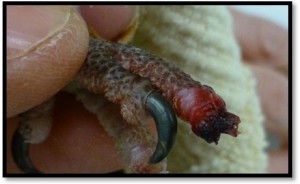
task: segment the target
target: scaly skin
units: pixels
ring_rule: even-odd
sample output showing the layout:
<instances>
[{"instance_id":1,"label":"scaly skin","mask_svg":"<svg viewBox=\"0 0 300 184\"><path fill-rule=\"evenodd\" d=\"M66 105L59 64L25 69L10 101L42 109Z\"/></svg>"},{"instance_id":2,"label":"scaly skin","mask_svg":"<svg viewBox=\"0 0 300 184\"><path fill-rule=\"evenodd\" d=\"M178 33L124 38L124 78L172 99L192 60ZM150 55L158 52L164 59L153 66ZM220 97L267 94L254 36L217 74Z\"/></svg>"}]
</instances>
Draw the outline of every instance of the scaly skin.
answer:
<instances>
[{"instance_id":1,"label":"scaly skin","mask_svg":"<svg viewBox=\"0 0 300 184\"><path fill-rule=\"evenodd\" d=\"M141 125L145 126L145 121L146 117L145 112L146 111L153 117L156 123L158 138L157 147L155 152L149 162L153 164L162 160L170 151L174 142L177 128L176 124L177 120L171 106L157 92L156 94L149 80L138 75L128 71L116 63L111 53L101 49L101 45L94 44L95 42L91 39L87 58L77 78L81 86L95 93L104 94L107 99L113 103L121 105L121 113L124 119L129 123L133 125Z\"/></svg>"},{"instance_id":2,"label":"scaly skin","mask_svg":"<svg viewBox=\"0 0 300 184\"><path fill-rule=\"evenodd\" d=\"M111 55L102 51L95 47L91 42L89 49L88 55L86 59L85 63L77 77L77 79L83 87L95 93L102 94L110 101L117 104L121 104L121 112L126 121L130 123L137 124L144 121L138 118L144 117L141 114L144 112L143 101L146 97L153 89L149 80L142 78L138 75L132 74L120 66L116 64Z\"/></svg>"},{"instance_id":3,"label":"scaly skin","mask_svg":"<svg viewBox=\"0 0 300 184\"><path fill-rule=\"evenodd\" d=\"M155 89L159 91L172 105L178 116L192 125L192 129L195 134L205 139L209 143L214 142L217 144L221 133L229 134L236 137L239 134L238 129L238 125L240 121L239 117L229 112L227 112L225 103L221 97L216 94L212 88L192 79L189 75L181 71L175 66L168 62L156 56L150 54L138 48L131 46L125 45L99 40L91 39L90 41L91 47L95 47L98 50L109 55L119 64L124 68L131 72L139 75L150 80Z\"/></svg>"},{"instance_id":4,"label":"scaly skin","mask_svg":"<svg viewBox=\"0 0 300 184\"><path fill-rule=\"evenodd\" d=\"M227 111L225 103L221 97L216 94L212 88L194 80L188 75L181 71L173 65L162 59L135 47L114 43L102 40L91 39L87 58L81 70L76 79L85 88L92 92L99 94L103 94L110 101L121 106L121 113L126 122L116 120L108 124L103 125L112 135L116 137L120 136L118 145L125 159L129 161L129 171L141 173L154 172L161 169L161 165L152 166L144 163L149 157L153 150L153 138L146 132L144 120L145 114L145 110L149 110L151 116L155 119L159 138L155 152L150 159L150 163L154 164L159 162L166 157L172 147L175 138L176 130L176 118L170 106L163 98L168 100L180 118L189 122L192 126L193 132L204 139L209 143L213 142L217 143L222 132L234 136L238 135L238 125L240 121L239 117ZM34 168L28 160L27 155L28 147L19 133L16 133L16 138L13 146L16 145L15 154L15 159L24 170ZM38 132L34 126L38 123L27 123L32 120L30 118L23 121L23 137L34 140L35 136L26 130L34 130L31 132ZM98 118L105 122L105 118L98 114ZM42 139L36 139L38 143L47 136L40 136ZM137 160L132 155L138 155L142 158ZM151 93L155 90L162 94L162 98L158 93ZM144 152L144 156L138 154ZM99 113L94 109L94 113ZM18 149L23 153L18 153ZM48 112L44 115L48 116ZM124 138L125 142L121 142ZM90 99L87 101L94 101ZM22 124L20 128L22 131Z\"/></svg>"}]
</instances>

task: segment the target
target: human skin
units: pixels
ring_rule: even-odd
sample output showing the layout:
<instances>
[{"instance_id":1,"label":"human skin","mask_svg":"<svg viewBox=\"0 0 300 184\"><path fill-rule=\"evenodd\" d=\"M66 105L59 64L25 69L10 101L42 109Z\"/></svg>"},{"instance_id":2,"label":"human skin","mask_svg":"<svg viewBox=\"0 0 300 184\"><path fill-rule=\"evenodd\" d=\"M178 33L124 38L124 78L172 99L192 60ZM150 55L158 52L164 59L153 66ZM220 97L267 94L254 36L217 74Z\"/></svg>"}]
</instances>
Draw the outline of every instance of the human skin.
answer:
<instances>
[{"instance_id":1,"label":"human skin","mask_svg":"<svg viewBox=\"0 0 300 184\"><path fill-rule=\"evenodd\" d=\"M54 112L53 130L46 141L38 145L30 145L30 156L36 167L45 172L92 173L108 172L124 168L123 163L118 157L113 146L113 141L99 125L96 116L84 109L80 103L75 100L74 96L64 93L59 93ZM231 9L234 20L235 35L242 49L243 59L252 69L258 81L258 93L262 101L263 109L266 115L266 128L273 134L280 138L284 144L277 150L270 152L270 162L268 170L272 172L287 172L287 166L287 77L287 32L269 22L242 14ZM18 119L16 115L42 102L54 94L75 75L84 60L88 43L88 36L85 23L73 21L74 26L77 30L70 33L79 35L78 40L62 37L62 46L43 54L54 55L56 60L71 65L63 69L56 67L56 74L52 68L56 64L52 60L44 61L48 64L44 68L49 67L49 73L45 74L35 68L39 66L35 64L22 70L20 78L16 78L7 81L8 85L12 86L7 101L7 145L10 146L12 136L18 124ZM134 14L134 8L121 6L108 7L96 6L92 7L81 7L82 15L88 23L94 27L104 38L112 40L122 32L130 22ZM7 78L11 79L13 70L24 65L23 59L16 61L16 55L24 57L31 56L33 50L24 51L20 45L8 45ZM12 159L9 147L7 153L7 173L17 173L21 172L16 166ZM26 88L19 85L10 85L14 83L19 84L22 78L36 79L36 85ZM61 17L70 16L79 17L76 12L71 12L66 10L61 12ZM62 55L58 55L56 51L67 47ZM265 82L271 84L275 80L277 86L265 86ZM274 47L274 36L278 42L281 47ZM55 21L51 25L44 22L49 29L53 25L58 25ZM22 109L16 108L16 104L23 104ZM80 54L70 59L77 50ZM41 58L35 57L32 62L36 60L36 64ZM52 39L46 40L44 44L51 43ZM26 35L17 39L27 39ZM273 109L280 104L280 109ZM26 26L33 26L29 22ZM56 21L61 22L58 16ZM17 99L20 101L14 101L10 99ZM252 29L256 26L260 29ZM56 76L62 73L64 76ZM32 102L32 96L36 101ZM247 37L242 36L247 33ZM63 25L60 29L64 29ZM79 42L82 44L74 44ZM80 47L73 46L80 45Z\"/></svg>"}]
</instances>

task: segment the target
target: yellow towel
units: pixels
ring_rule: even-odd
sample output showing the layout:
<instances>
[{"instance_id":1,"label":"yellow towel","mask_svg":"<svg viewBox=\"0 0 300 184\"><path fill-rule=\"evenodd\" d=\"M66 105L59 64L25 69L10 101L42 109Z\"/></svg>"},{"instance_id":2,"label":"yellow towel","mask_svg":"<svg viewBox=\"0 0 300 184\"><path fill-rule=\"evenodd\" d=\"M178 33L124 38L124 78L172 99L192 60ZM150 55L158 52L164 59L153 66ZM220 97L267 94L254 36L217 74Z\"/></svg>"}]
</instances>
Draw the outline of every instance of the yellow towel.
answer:
<instances>
[{"instance_id":1,"label":"yellow towel","mask_svg":"<svg viewBox=\"0 0 300 184\"><path fill-rule=\"evenodd\" d=\"M186 122L179 121L179 128L175 146L168 158L168 171L180 173L259 173L266 171L267 161L267 157L264 151L266 144L265 135L263 125L263 117L257 94L255 90L255 81L250 71L242 62L239 48L234 38L232 26L232 20L230 15L226 8L221 6L141 6L140 13L139 25L134 37L133 44L139 47L143 48L172 62L195 79L214 88L217 93L225 100L229 111L239 115L241 119L241 123L239 127L241 134L236 138L222 134L218 145L209 144L192 133L190 126Z\"/></svg>"}]
</instances>

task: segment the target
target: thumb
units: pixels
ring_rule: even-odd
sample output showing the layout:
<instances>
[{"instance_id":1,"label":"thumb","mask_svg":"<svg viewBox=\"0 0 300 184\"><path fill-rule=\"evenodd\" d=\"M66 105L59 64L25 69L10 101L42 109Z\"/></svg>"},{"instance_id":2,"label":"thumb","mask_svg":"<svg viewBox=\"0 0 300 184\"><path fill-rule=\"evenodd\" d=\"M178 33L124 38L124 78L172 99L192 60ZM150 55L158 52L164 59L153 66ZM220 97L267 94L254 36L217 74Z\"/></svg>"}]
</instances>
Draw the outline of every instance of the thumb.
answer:
<instances>
[{"instance_id":1,"label":"thumb","mask_svg":"<svg viewBox=\"0 0 300 184\"><path fill-rule=\"evenodd\" d=\"M71 7L65 6L8 6L7 9L7 98L7 117L11 117L17 114L25 111L41 103L51 97L69 82L74 76L80 68L87 52L88 44L88 33L85 22L82 19Z\"/></svg>"}]
</instances>

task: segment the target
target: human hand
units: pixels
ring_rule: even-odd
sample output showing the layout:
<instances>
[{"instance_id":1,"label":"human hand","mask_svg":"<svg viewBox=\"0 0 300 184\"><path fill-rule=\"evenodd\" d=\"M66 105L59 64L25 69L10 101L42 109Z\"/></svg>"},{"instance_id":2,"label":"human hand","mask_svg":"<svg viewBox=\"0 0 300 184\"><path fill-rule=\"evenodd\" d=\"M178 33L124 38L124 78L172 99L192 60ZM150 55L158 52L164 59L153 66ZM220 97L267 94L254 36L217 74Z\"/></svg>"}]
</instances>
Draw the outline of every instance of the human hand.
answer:
<instances>
[{"instance_id":1,"label":"human hand","mask_svg":"<svg viewBox=\"0 0 300 184\"><path fill-rule=\"evenodd\" d=\"M269 157L268 172L273 173L288 173L288 33L280 27L268 21L243 14L233 9L230 9L233 16L235 35L241 48L242 53L242 57L245 63L250 66L257 80L257 86L258 94L261 100L263 111L266 117L265 122L265 126L268 133L275 136L279 140L280 144L278 148L269 149L268 152Z\"/></svg>"},{"instance_id":2,"label":"human hand","mask_svg":"<svg viewBox=\"0 0 300 184\"><path fill-rule=\"evenodd\" d=\"M13 173L20 172L12 161L10 149L12 136L18 124L18 119L16 115L29 109L43 102L55 94L73 78L81 67L87 52L89 36L86 25L79 14L70 7L61 6L57 7L40 6L36 7L30 6L8 6L7 11L8 22L7 31L7 114L8 119L7 126L7 173ZM84 109L80 103L76 102L73 96L65 94L59 94L54 112L54 124L50 135L45 142L38 145L31 145L30 156L35 166L42 171L75 173L108 172L124 167L116 154L111 139L99 125L96 117ZM127 28L135 12L134 7L116 6L95 6L91 9L88 5L80 7L81 13L85 20L104 38L112 40Z\"/></svg>"}]
</instances>

